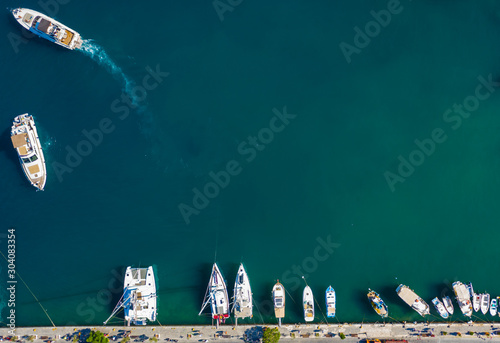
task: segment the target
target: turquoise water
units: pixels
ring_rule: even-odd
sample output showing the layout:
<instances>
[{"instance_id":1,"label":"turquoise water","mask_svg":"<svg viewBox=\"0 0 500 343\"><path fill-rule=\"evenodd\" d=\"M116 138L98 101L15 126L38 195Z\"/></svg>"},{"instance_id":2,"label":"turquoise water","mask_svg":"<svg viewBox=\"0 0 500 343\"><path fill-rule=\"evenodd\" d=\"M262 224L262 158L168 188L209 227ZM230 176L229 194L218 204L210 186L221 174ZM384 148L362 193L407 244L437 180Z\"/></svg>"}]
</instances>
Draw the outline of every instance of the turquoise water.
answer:
<instances>
[{"instance_id":1,"label":"turquoise water","mask_svg":"<svg viewBox=\"0 0 500 343\"><path fill-rule=\"evenodd\" d=\"M500 79L500 5L492 1L463 1L439 3L401 1L386 25L347 61L339 46L343 42L354 46L357 26L363 31L375 12L389 8L387 1L364 1L353 4L295 1L280 4L246 0L223 14L223 22L211 2L152 1L148 3L108 1L104 3L73 1L52 9L54 17L83 34L86 51L68 51L33 37L14 48L9 39L23 33L6 9L0 19L1 88L0 117L0 197L3 231L16 227L16 269L56 325L97 325L108 317L121 294L123 270L128 265L156 267L160 296L158 318L161 324L211 323L208 316L198 316L213 260L217 259L231 290L239 262L245 261L258 309L249 323L275 322L269 302L272 285L280 278L288 292L285 323L303 322L300 306L304 274L318 301L317 322L324 321L324 290L331 284L338 294L337 316L340 321L379 321L366 299L367 287L375 289L389 305L390 316L399 321L420 318L395 295L397 284L406 283L429 303L433 297L449 294L453 280L472 281L476 289L500 296L497 255L500 182L499 93L495 84L479 89L487 99L474 101L480 78ZM36 192L24 178L8 137L13 116L27 112L34 115L43 145L49 174L45 192ZM51 325L42 308L19 279L16 295L17 325ZM384 173L398 173L399 157L420 164L391 190ZM427 142L436 128L441 134L431 154L418 153L416 139ZM470 115L458 124L452 105L466 101ZM47 12L43 2L29 0L21 6ZM193 204L196 189L214 196ZM186 221L178 206L191 207L193 212ZM68 152L80 149L86 156L68 157ZM1 251L7 251L6 238L1 236ZM20 4L7 0L4 7L14 8ZM215 173L224 188L212 184ZM4 286L7 264L1 263ZM290 119L272 119L283 115L285 109ZM93 133L94 145L84 133ZM6 305L6 285L1 291ZM465 319L456 314L453 321Z\"/></svg>"}]
</instances>

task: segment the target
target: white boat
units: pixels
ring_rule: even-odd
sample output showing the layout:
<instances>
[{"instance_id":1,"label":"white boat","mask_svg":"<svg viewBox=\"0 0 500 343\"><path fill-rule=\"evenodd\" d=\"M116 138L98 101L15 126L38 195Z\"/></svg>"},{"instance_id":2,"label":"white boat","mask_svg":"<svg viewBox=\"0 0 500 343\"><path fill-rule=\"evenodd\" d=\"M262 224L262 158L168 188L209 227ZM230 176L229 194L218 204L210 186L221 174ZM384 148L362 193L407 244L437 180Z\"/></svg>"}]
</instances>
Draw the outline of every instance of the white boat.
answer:
<instances>
[{"instance_id":1,"label":"white boat","mask_svg":"<svg viewBox=\"0 0 500 343\"><path fill-rule=\"evenodd\" d=\"M470 281L467 285L467 288L469 292L471 298L473 297L475 293L473 287L472 283Z\"/></svg>"},{"instance_id":2,"label":"white boat","mask_svg":"<svg viewBox=\"0 0 500 343\"><path fill-rule=\"evenodd\" d=\"M274 286L272 292L273 301L275 314L276 318L278 318L281 324L281 320L285 315L285 290L282 284L278 280L276 284Z\"/></svg>"},{"instance_id":3,"label":"white boat","mask_svg":"<svg viewBox=\"0 0 500 343\"><path fill-rule=\"evenodd\" d=\"M314 320L315 313L314 310L314 299L311 288L307 285L304 289L303 294L303 300L304 318L306 322L310 322Z\"/></svg>"},{"instance_id":4,"label":"white boat","mask_svg":"<svg viewBox=\"0 0 500 343\"><path fill-rule=\"evenodd\" d=\"M497 310L497 300L498 299L494 298L491 300L490 309L490 315L492 316L496 316L498 311Z\"/></svg>"},{"instance_id":5,"label":"white boat","mask_svg":"<svg viewBox=\"0 0 500 343\"><path fill-rule=\"evenodd\" d=\"M490 296L488 293L485 293L481 294L481 311L484 315L488 312L490 301Z\"/></svg>"},{"instance_id":6,"label":"white boat","mask_svg":"<svg viewBox=\"0 0 500 343\"><path fill-rule=\"evenodd\" d=\"M449 314L444 305L439 299L438 297L434 297L436 298L432 299L432 302L434 306L442 318L447 319L449 316Z\"/></svg>"},{"instance_id":7,"label":"white boat","mask_svg":"<svg viewBox=\"0 0 500 343\"><path fill-rule=\"evenodd\" d=\"M475 294L474 292L473 301L473 308L475 312L478 312L480 310L481 304L481 295L479 294Z\"/></svg>"},{"instance_id":8,"label":"white boat","mask_svg":"<svg viewBox=\"0 0 500 343\"><path fill-rule=\"evenodd\" d=\"M30 183L39 190L43 190L46 183L46 174L47 176L45 160L35 124L32 116L26 113L15 117L13 123L11 130L11 141L18 155L21 165L26 176Z\"/></svg>"},{"instance_id":9,"label":"white boat","mask_svg":"<svg viewBox=\"0 0 500 343\"><path fill-rule=\"evenodd\" d=\"M332 287L331 285L326 289L325 296L326 305L327 313L327 317L331 318L335 317L336 313L336 295L335 291Z\"/></svg>"},{"instance_id":10,"label":"white boat","mask_svg":"<svg viewBox=\"0 0 500 343\"><path fill-rule=\"evenodd\" d=\"M249 317L252 318L253 314L253 308L252 293L248 276L243 263L241 263L238 270L234 286L233 312L237 323L237 318L245 318Z\"/></svg>"},{"instance_id":11,"label":"white boat","mask_svg":"<svg viewBox=\"0 0 500 343\"><path fill-rule=\"evenodd\" d=\"M450 315L453 315L454 311L454 309L452 301L450 297L449 296L445 296L444 298L443 296L443 303L446 309Z\"/></svg>"},{"instance_id":12,"label":"white boat","mask_svg":"<svg viewBox=\"0 0 500 343\"><path fill-rule=\"evenodd\" d=\"M406 285L400 284L396 290L400 298L405 302L418 313L423 316L430 314L429 305L412 290Z\"/></svg>"},{"instance_id":13,"label":"white boat","mask_svg":"<svg viewBox=\"0 0 500 343\"><path fill-rule=\"evenodd\" d=\"M157 301L156 286L153 267L143 268L133 268L129 266L126 270L124 281L124 292L121 298L110 317L103 323L106 324L122 307L124 310L124 316L128 326L132 323L136 325L146 325L147 321L153 322L156 321L157 311Z\"/></svg>"},{"instance_id":14,"label":"white boat","mask_svg":"<svg viewBox=\"0 0 500 343\"><path fill-rule=\"evenodd\" d=\"M82 44L82 40L80 34L52 18L39 12L30 9L22 8L17 8L12 10L12 14L19 24L29 31L38 36L68 49L73 50L76 48L80 48Z\"/></svg>"},{"instance_id":15,"label":"white boat","mask_svg":"<svg viewBox=\"0 0 500 343\"><path fill-rule=\"evenodd\" d=\"M472 316L472 304L470 300L470 295L469 291L465 285L461 282L457 281L452 284L453 288L456 298L458 304L462 312L465 316L470 317Z\"/></svg>"},{"instance_id":16,"label":"white boat","mask_svg":"<svg viewBox=\"0 0 500 343\"><path fill-rule=\"evenodd\" d=\"M500 311L498 311L498 307L500 304L500 297L495 298L497 299L497 312L500 317Z\"/></svg>"},{"instance_id":17,"label":"white boat","mask_svg":"<svg viewBox=\"0 0 500 343\"><path fill-rule=\"evenodd\" d=\"M223 276L217 264L218 263L214 263L212 270L211 275L205 296L199 316L210 303L211 307L212 318L217 320L217 327L220 323L220 322L224 323L225 319L229 317L229 303L227 289Z\"/></svg>"}]
</instances>

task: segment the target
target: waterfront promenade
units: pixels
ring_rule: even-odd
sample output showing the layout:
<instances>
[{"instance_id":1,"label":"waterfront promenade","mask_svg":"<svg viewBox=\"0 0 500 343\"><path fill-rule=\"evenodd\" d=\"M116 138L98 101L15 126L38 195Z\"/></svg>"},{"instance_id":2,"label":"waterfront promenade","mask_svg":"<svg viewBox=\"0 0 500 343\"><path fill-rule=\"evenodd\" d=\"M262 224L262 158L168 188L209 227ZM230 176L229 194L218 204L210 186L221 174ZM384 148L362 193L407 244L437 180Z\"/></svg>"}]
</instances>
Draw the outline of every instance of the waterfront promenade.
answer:
<instances>
[{"instance_id":1,"label":"waterfront promenade","mask_svg":"<svg viewBox=\"0 0 500 343\"><path fill-rule=\"evenodd\" d=\"M280 329L281 341L294 341L306 343L314 342L341 341L339 333L343 333L346 337L343 342L357 342L369 339L386 339L431 342L468 342L489 340L500 341L500 323L496 324L487 323L437 324L412 323L402 324L356 324L315 324L283 325ZM229 343L244 342L260 342L263 325L239 325L235 327L228 325L221 325L218 329L214 326L154 326L136 327L112 326L80 327L36 327L16 328L15 333L18 342L77 342L79 338L84 339L90 330L98 330L108 335L110 342L120 342L128 335L131 342L144 342L149 343L156 342L224 342ZM4 341L13 336L9 332L10 328L0 328L0 334ZM268 327L276 327L274 324ZM473 331L473 335L468 334Z\"/></svg>"}]
</instances>

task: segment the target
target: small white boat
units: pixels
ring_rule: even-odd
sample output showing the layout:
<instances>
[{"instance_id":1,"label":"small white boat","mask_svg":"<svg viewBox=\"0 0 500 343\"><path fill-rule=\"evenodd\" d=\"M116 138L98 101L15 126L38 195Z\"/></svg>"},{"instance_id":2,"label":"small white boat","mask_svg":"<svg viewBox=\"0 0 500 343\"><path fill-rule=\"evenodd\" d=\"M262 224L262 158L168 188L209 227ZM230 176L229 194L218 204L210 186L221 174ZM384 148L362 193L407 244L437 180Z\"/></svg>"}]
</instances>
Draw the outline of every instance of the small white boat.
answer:
<instances>
[{"instance_id":1,"label":"small white boat","mask_svg":"<svg viewBox=\"0 0 500 343\"><path fill-rule=\"evenodd\" d=\"M497 310L497 300L498 299L494 298L491 300L490 309L490 315L492 316L496 316L498 311Z\"/></svg>"},{"instance_id":2,"label":"small white boat","mask_svg":"<svg viewBox=\"0 0 500 343\"><path fill-rule=\"evenodd\" d=\"M467 288L469 291L469 292L471 299L474 295L475 294L472 283L470 281L467 286Z\"/></svg>"},{"instance_id":3,"label":"small white boat","mask_svg":"<svg viewBox=\"0 0 500 343\"><path fill-rule=\"evenodd\" d=\"M82 40L80 34L50 17L34 10L23 8L17 8L12 10L12 14L19 24L29 31L38 36L68 49L73 50L82 46Z\"/></svg>"},{"instance_id":4,"label":"small white boat","mask_svg":"<svg viewBox=\"0 0 500 343\"><path fill-rule=\"evenodd\" d=\"M284 318L285 314L285 290L282 284L278 280L276 284L274 286L272 291L272 295L274 307L275 315L279 322L279 326L281 326L281 319Z\"/></svg>"},{"instance_id":5,"label":"small white boat","mask_svg":"<svg viewBox=\"0 0 500 343\"><path fill-rule=\"evenodd\" d=\"M252 312L253 308L252 295L249 278L242 262L239 268L237 274L234 287L234 294L233 311L235 318L237 324L237 318L245 318L253 316Z\"/></svg>"},{"instance_id":6,"label":"small white boat","mask_svg":"<svg viewBox=\"0 0 500 343\"><path fill-rule=\"evenodd\" d=\"M39 190L43 190L45 186L47 173L46 169L45 160L35 124L32 116L26 113L15 117L13 123L11 130L11 140L14 147L15 148L25 175L32 185Z\"/></svg>"},{"instance_id":7,"label":"small white boat","mask_svg":"<svg viewBox=\"0 0 500 343\"><path fill-rule=\"evenodd\" d=\"M336 313L336 295L335 291L332 287L331 285L326 289L325 296L326 305L327 313L327 317L331 318L335 317Z\"/></svg>"},{"instance_id":8,"label":"small white boat","mask_svg":"<svg viewBox=\"0 0 500 343\"><path fill-rule=\"evenodd\" d=\"M444 305L439 299L438 297L434 297L436 298L432 299L432 302L434 306L442 318L447 319L449 316L449 314Z\"/></svg>"},{"instance_id":9,"label":"small white boat","mask_svg":"<svg viewBox=\"0 0 500 343\"><path fill-rule=\"evenodd\" d=\"M146 325L148 321L152 322L156 321L157 309L156 305L157 301L156 287L153 267L143 268L133 268L129 266L126 270L124 281L124 292L121 298L110 317L103 323L106 324L122 307L124 310L124 316L128 326L132 323L136 325Z\"/></svg>"},{"instance_id":10,"label":"small white boat","mask_svg":"<svg viewBox=\"0 0 500 343\"><path fill-rule=\"evenodd\" d=\"M304 289L303 294L303 302L304 314L304 318L306 322L310 322L314 320L315 313L314 310L314 299L311 288L307 285Z\"/></svg>"},{"instance_id":11,"label":"small white boat","mask_svg":"<svg viewBox=\"0 0 500 343\"><path fill-rule=\"evenodd\" d=\"M225 319L229 317L229 302L226 284L222 274L217 264L218 263L214 263L203 303L199 315L201 315L204 309L210 304L211 308L212 318L217 320L217 327L220 323L220 322L224 323Z\"/></svg>"},{"instance_id":12,"label":"small white boat","mask_svg":"<svg viewBox=\"0 0 500 343\"><path fill-rule=\"evenodd\" d=\"M484 315L488 312L490 301L490 296L488 293L485 293L481 294L481 311Z\"/></svg>"},{"instance_id":13,"label":"small white boat","mask_svg":"<svg viewBox=\"0 0 500 343\"><path fill-rule=\"evenodd\" d=\"M481 295L479 294L474 294L473 297L473 308L475 312L476 312L480 311L481 305Z\"/></svg>"},{"instance_id":14,"label":"small white boat","mask_svg":"<svg viewBox=\"0 0 500 343\"><path fill-rule=\"evenodd\" d=\"M446 309L450 315L453 315L454 311L454 309L452 301L450 297L449 296L445 296L444 298L443 296L443 303Z\"/></svg>"}]
</instances>

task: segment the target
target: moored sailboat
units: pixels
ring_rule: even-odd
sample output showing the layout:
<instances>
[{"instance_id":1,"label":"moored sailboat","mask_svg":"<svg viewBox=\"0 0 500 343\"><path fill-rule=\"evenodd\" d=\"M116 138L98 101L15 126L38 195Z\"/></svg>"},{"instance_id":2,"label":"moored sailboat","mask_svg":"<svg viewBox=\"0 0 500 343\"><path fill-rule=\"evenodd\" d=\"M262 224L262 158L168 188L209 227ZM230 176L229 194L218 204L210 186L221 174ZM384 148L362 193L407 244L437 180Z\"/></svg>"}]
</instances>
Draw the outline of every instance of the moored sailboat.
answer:
<instances>
[{"instance_id":1,"label":"moored sailboat","mask_svg":"<svg viewBox=\"0 0 500 343\"><path fill-rule=\"evenodd\" d=\"M438 297L434 297L436 298L432 299L432 302L434 306L442 318L447 319L449 316L449 314L444 305L439 299Z\"/></svg>"},{"instance_id":2,"label":"moored sailboat","mask_svg":"<svg viewBox=\"0 0 500 343\"><path fill-rule=\"evenodd\" d=\"M314 310L314 299L311 288L307 285L304 289L303 294L303 300L304 318L306 322L310 322L314 320L315 313Z\"/></svg>"},{"instance_id":3,"label":"moored sailboat","mask_svg":"<svg viewBox=\"0 0 500 343\"><path fill-rule=\"evenodd\" d=\"M234 293L233 313L235 317L236 325L238 318L245 318L253 316L252 312L253 308L252 295L249 279L243 263L241 263L238 270L235 282L234 289Z\"/></svg>"},{"instance_id":4,"label":"moored sailboat","mask_svg":"<svg viewBox=\"0 0 500 343\"><path fill-rule=\"evenodd\" d=\"M331 318L335 317L336 313L336 295L335 291L332 287L331 285L326 289L325 296L326 305L327 313L327 317Z\"/></svg>"},{"instance_id":5,"label":"moored sailboat","mask_svg":"<svg viewBox=\"0 0 500 343\"><path fill-rule=\"evenodd\" d=\"M15 117L11 129L11 139L13 146L18 154L19 160L25 175L31 184L39 190L43 190L45 186L47 174L45 160L35 124L32 116L27 113Z\"/></svg>"},{"instance_id":6,"label":"moored sailboat","mask_svg":"<svg viewBox=\"0 0 500 343\"><path fill-rule=\"evenodd\" d=\"M388 316L388 307L380 297L378 293L370 289L367 295L367 296L373 308L376 312L379 315L383 318L389 317Z\"/></svg>"},{"instance_id":7,"label":"moored sailboat","mask_svg":"<svg viewBox=\"0 0 500 343\"><path fill-rule=\"evenodd\" d=\"M221 322L224 323L229 316L229 303L227 289L223 276L217 264L218 263L214 263L212 269L211 275L202 306L199 316L210 303L211 309L212 318L216 320L217 327Z\"/></svg>"},{"instance_id":8,"label":"moored sailboat","mask_svg":"<svg viewBox=\"0 0 500 343\"><path fill-rule=\"evenodd\" d=\"M285 314L285 290L282 284L278 280L276 284L274 286L272 291L272 295L274 307L275 315L278 320L279 324L280 327L281 325L281 319L284 318Z\"/></svg>"}]
</instances>

